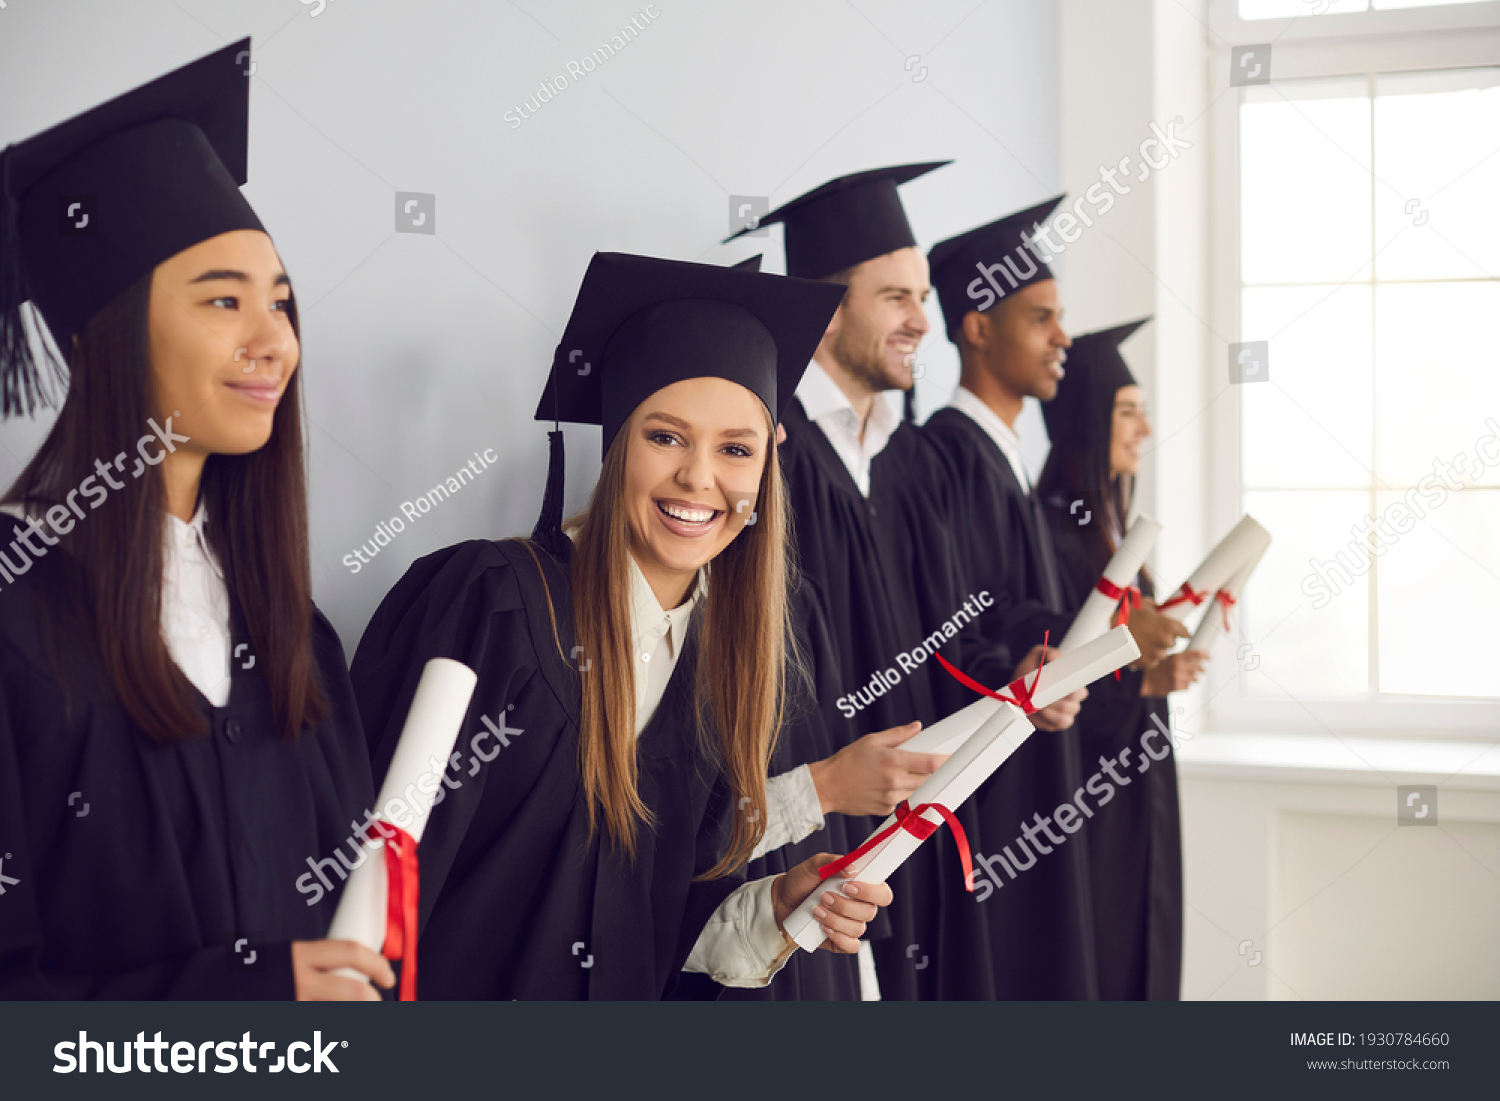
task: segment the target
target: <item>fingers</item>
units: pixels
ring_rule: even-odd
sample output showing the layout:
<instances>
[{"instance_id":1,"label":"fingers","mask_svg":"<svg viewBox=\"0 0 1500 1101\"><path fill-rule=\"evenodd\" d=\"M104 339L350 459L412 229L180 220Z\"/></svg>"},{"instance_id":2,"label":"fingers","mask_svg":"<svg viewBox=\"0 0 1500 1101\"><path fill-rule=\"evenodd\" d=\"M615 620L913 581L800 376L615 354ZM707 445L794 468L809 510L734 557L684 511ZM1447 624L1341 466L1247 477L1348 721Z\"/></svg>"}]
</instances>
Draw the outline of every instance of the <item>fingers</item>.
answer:
<instances>
[{"instance_id":1,"label":"fingers","mask_svg":"<svg viewBox=\"0 0 1500 1101\"><path fill-rule=\"evenodd\" d=\"M930 775L935 772L947 758L947 754L918 753L898 750L893 753L892 760L894 767L901 771L923 777Z\"/></svg>"},{"instance_id":2,"label":"fingers","mask_svg":"<svg viewBox=\"0 0 1500 1101\"><path fill-rule=\"evenodd\" d=\"M1038 645L1033 647L1016 667L1011 676L1012 681L1033 671L1039 667L1043 654L1052 649Z\"/></svg>"},{"instance_id":3,"label":"fingers","mask_svg":"<svg viewBox=\"0 0 1500 1101\"><path fill-rule=\"evenodd\" d=\"M378 953L356 942L345 940L323 940L314 942L303 942L304 958L308 965L320 971L331 971L343 968L349 968L360 972L382 987L389 988L395 984L395 975L388 961Z\"/></svg>"},{"instance_id":4,"label":"fingers","mask_svg":"<svg viewBox=\"0 0 1500 1101\"><path fill-rule=\"evenodd\" d=\"M827 939L822 947L832 951L848 954L856 953L869 921L874 918L880 907L889 905L893 895L886 884L866 884L855 881L844 885L844 895L834 891L824 891L813 911Z\"/></svg>"},{"instance_id":5,"label":"fingers","mask_svg":"<svg viewBox=\"0 0 1500 1101\"><path fill-rule=\"evenodd\" d=\"M864 736L871 744L888 747L898 745L906 741L916 734L921 728L920 720L885 730L872 733Z\"/></svg>"}]
</instances>

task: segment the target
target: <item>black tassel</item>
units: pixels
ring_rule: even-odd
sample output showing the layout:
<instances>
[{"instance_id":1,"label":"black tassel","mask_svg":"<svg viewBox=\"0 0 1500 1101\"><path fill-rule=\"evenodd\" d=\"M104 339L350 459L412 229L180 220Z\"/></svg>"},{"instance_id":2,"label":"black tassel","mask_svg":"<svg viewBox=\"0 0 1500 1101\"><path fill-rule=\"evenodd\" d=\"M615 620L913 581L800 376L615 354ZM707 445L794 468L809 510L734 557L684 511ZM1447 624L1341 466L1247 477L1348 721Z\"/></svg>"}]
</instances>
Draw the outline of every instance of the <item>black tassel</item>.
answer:
<instances>
[{"instance_id":1,"label":"black tassel","mask_svg":"<svg viewBox=\"0 0 1500 1101\"><path fill-rule=\"evenodd\" d=\"M56 407L49 378L61 385L67 376L45 340L42 325L33 307L30 312L36 320L37 335L43 346L43 360L39 363L34 355L25 320L30 292L21 247L19 221L19 201L10 188L10 157L0 155L0 417L6 418L23 413L30 417L39 406Z\"/></svg>"},{"instance_id":2,"label":"black tassel","mask_svg":"<svg viewBox=\"0 0 1500 1101\"><path fill-rule=\"evenodd\" d=\"M915 385L904 392L903 401L903 419L909 423L915 423Z\"/></svg>"},{"instance_id":3,"label":"black tassel","mask_svg":"<svg viewBox=\"0 0 1500 1101\"><path fill-rule=\"evenodd\" d=\"M562 530L562 519L565 476L564 435L560 429L549 431L549 464L541 513L532 534L533 539L561 563L569 561L572 549L571 542Z\"/></svg>"}]
</instances>

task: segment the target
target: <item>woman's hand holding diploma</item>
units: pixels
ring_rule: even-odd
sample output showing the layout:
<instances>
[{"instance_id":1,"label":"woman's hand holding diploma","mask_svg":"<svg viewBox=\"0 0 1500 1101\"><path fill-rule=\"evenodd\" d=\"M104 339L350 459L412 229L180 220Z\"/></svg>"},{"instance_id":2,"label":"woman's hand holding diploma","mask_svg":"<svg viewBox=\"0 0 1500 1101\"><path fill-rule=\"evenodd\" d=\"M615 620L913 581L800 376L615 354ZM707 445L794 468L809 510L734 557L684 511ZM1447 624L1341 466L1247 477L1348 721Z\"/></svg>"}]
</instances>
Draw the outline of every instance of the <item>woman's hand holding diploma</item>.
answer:
<instances>
[{"instance_id":1,"label":"woman's hand holding diploma","mask_svg":"<svg viewBox=\"0 0 1500 1101\"><path fill-rule=\"evenodd\" d=\"M918 753L899 749L900 745L918 732L922 724L913 723L869 734L846 746L832 757L810 764L809 768L823 812L884 817L892 813L896 805L911 795L946 759L946 754Z\"/></svg>"},{"instance_id":2,"label":"woman's hand holding diploma","mask_svg":"<svg viewBox=\"0 0 1500 1101\"><path fill-rule=\"evenodd\" d=\"M379 1001L381 996L371 983L390 990L395 984L395 974L389 963L382 955L354 941L325 939L316 941L293 941L291 947L296 1001L351 1001L356 1000ZM368 982L338 974L338 969L351 969L368 977Z\"/></svg>"},{"instance_id":3,"label":"woman's hand holding diploma","mask_svg":"<svg viewBox=\"0 0 1500 1101\"><path fill-rule=\"evenodd\" d=\"M817 872L821 866L838 858L832 854L818 854L776 878L772 886L773 909L778 926L785 933L785 920L815 891L824 891L813 913L827 938L820 947L843 954L855 954L869 921L876 916L878 909L888 906L894 897L888 885L839 880L823 881Z\"/></svg>"}]
</instances>

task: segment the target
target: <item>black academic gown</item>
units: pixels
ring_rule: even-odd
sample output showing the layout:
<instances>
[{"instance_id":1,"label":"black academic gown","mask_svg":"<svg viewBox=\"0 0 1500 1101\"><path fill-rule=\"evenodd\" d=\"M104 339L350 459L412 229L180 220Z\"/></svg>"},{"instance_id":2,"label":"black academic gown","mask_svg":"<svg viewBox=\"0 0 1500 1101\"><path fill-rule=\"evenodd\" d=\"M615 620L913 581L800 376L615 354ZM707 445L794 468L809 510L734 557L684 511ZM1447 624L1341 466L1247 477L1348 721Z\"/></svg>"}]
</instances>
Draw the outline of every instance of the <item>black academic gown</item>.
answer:
<instances>
[{"instance_id":1,"label":"black academic gown","mask_svg":"<svg viewBox=\"0 0 1500 1101\"><path fill-rule=\"evenodd\" d=\"M692 692L701 612L696 614L665 694L638 741L638 791L654 816L655 828L642 826L634 864L613 850L601 831L591 834L579 771L580 678L575 659L571 586L566 569L532 543L469 541L419 559L384 599L361 640L351 669L378 776L389 763L424 664L433 657L450 657L474 669L479 679L443 789L421 843L419 996L424 999L657 999L678 994L682 966L711 914L744 879L743 874L695 883L719 860L735 811L727 783L696 735ZM500 744L483 719L502 731L508 744Z\"/></svg>"},{"instance_id":2,"label":"black academic gown","mask_svg":"<svg viewBox=\"0 0 1500 1101\"><path fill-rule=\"evenodd\" d=\"M292 999L295 995L289 943L326 936L343 879L325 869L326 891L309 870L318 858L331 866L373 799L369 766L340 642L326 619L315 611L312 646L329 713L318 726L286 741L274 723L264 677L236 677L227 707L215 708L194 690L209 732L168 744L155 743L130 721L80 636L43 628L58 625L61 602L56 550L0 596L0 877L0 999ZM67 681L60 682L49 654L60 652Z\"/></svg>"},{"instance_id":3,"label":"black academic gown","mask_svg":"<svg viewBox=\"0 0 1500 1101\"><path fill-rule=\"evenodd\" d=\"M1070 801L1084 782L1080 736L1077 726L1061 732L1036 731L976 794L983 854L991 859L977 875L989 880L990 890L979 904L989 925L996 999L1095 999L1099 994L1095 960L1088 846L1057 828L1039 833L1034 815L1049 816L1059 806ZM1017 661L1050 630L1050 644L1057 645L1072 616L1066 615L1050 532L1039 501L1025 492L1003 452L971 416L951 407L936 411L921 429L944 456L961 501L961 557L972 586L989 590L997 603L980 623L992 636L1006 641ZM994 857L999 853L1016 872L1014 879ZM1027 841L1022 826L1029 824L1039 844Z\"/></svg>"},{"instance_id":4,"label":"black academic gown","mask_svg":"<svg viewBox=\"0 0 1500 1101\"><path fill-rule=\"evenodd\" d=\"M837 658L821 596L811 579L804 577L793 599L794 634L806 675L789 679L787 714L769 771L774 776L834 755L850 738L844 723L831 727L816 702L832 691L832 676ZM797 951L766 988L725 988L719 1000L848 1001L861 999L857 957L822 950L811 953ZM747 866L746 877L749 881L782 873L820 853L845 854L864 837L850 837L845 816L827 815L824 827L804 839L772 851Z\"/></svg>"},{"instance_id":5,"label":"black academic gown","mask_svg":"<svg viewBox=\"0 0 1500 1101\"><path fill-rule=\"evenodd\" d=\"M920 719L927 726L974 699L931 658L907 667L900 660L955 618L973 592L965 583L948 527L952 506L951 489L939 456L909 423L900 424L872 463L870 495L864 498L826 436L794 399L782 416L787 436L780 453L794 516L797 553L802 568L826 594L838 657L837 694L823 706L845 701L853 737ZM895 899L885 921L872 926L870 936L883 998L891 1000L989 998L986 930L965 883L950 837L934 836L890 880ZM943 636L942 655L978 680L1004 678L1005 657L980 637L976 625L965 617ZM859 841L879 825L881 820L859 816L848 821L851 839ZM972 842L977 840L978 824L972 804L956 811ZM876 695L878 670L889 686Z\"/></svg>"},{"instance_id":6,"label":"black academic gown","mask_svg":"<svg viewBox=\"0 0 1500 1101\"><path fill-rule=\"evenodd\" d=\"M1175 761L1169 737L1161 733L1171 726L1167 699L1139 695L1143 672L1128 670L1093 684L1077 721L1086 771L1100 771L1103 761L1117 760L1116 771L1130 782L1123 787L1103 776L1115 793L1102 807L1094 798L1095 816L1083 827L1089 848L1100 996L1112 1000L1174 1000L1180 997L1183 910L1180 826ZM1067 515L1066 502L1047 502L1068 607L1080 608L1107 565L1107 554L1085 538ZM1135 579L1145 596L1153 595L1148 576Z\"/></svg>"}]
</instances>

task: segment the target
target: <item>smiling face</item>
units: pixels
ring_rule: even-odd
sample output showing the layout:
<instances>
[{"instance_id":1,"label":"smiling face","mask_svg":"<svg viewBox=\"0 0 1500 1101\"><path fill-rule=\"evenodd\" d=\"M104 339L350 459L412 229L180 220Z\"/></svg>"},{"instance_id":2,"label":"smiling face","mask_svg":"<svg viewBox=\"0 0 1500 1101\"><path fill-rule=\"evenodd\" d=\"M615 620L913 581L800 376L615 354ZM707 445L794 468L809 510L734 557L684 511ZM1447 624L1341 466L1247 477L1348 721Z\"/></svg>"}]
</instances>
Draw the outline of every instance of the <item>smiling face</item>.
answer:
<instances>
[{"instance_id":1,"label":"smiling face","mask_svg":"<svg viewBox=\"0 0 1500 1101\"><path fill-rule=\"evenodd\" d=\"M915 247L898 250L857 265L849 274L848 291L830 323L820 349L867 390L877 393L893 389L910 390L914 383L913 363L919 344L931 327L922 304L930 293L927 258Z\"/></svg>"},{"instance_id":2,"label":"smiling face","mask_svg":"<svg viewBox=\"0 0 1500 1101\"><path fill-rule=\"evenodd\" d=\"M1134 475L1138 473L1143 442L1151 433L1144 397L1139 387L1131 384L1116 391L1113 408L1110 453L1111 478L1123 474Z\"/></svg>"},{"instance_id":3,"label":"smiling face","mask_svg":"<svg viewBox=\"0 0 1500 1101\"><path fill-rule=\"evenodd\" d=\"M299 362L300 348L288 312L292 288L268 235L256 230L238 230L206 240L162 262L153 272L149 311L149 333L156 417L174 417L173 430L191 438L178 449L199 454L245 454L262 448L271 436L275 410Z\"/></svg>"},{"instance_id":4,"label":"smiling face","mask_svg":"<svg viewBox=\"0 0 1500 1101\"><path fill-rule=\"evenodd\" d=\"M625 493L629 526L630 550L664 607L674 607L683 600L697 570L717 556L751 522L773 430L765 406L749 389L716 376L682 380L657 391L640 404L620 432L625 438Z\"/></svg>"},{"instance_id":5,"label":"smiling face","mask_svg":"<svg viewBox=\"0 0 1500 1101\"><path fill-rule=\"evenodd\" d=\"M1030 285L1008 296L986 313L965 318L965 335L979 352L983 369L1008 393L1018 400L1030 396L1046 402L1056 395L1059 381L1064 377L1065 350L1072 344L1061 325L1062 309L1056 281L1048 279Z\"/></svg>"}]
</instances>

